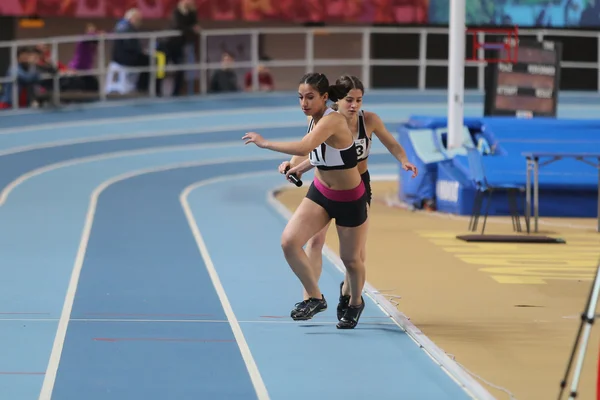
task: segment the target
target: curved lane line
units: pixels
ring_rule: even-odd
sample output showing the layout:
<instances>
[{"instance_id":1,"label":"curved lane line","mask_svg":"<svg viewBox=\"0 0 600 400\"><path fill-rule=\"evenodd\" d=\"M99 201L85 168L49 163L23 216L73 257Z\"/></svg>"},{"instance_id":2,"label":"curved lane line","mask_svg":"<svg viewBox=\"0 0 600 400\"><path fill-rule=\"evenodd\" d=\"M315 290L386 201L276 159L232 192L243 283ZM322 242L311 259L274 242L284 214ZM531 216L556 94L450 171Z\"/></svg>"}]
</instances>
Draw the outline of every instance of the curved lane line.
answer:
<instances>
[{"instance_id":1,"label":"curved lane line","mask_svg":"<svg viewBox=\"0 0 600 400\"><path fill-rule=\"evenodd\" d=\"M0 207L6 202L9 195L14 189L28 180L36 176L58 169L73 166L84 163L104 160L114 158L125 157L170 151L177 151L198 150L215 148L238 147L242 147L245 145L239 141L230 141L226 142L218 142L206 144L165 146L150 148L144 148L132 150L117 151L90 156L77 158L50 164L32 170L16 178L0 191ZM373 151L370 154L386 154L389 152L385 149ZM270 140L283 141L289 141L294 138L285 137L283 138L274 138ZM232 157L230 162L237 162L238 158ZM272 159L265 155L264 159ZM283 155L284 159L290 156Z\"/></svg>"},{"instance_id":2,"label":"curved lane line","mask_svg":"<svg viewBox=\"0 0 600 400\"><path fill-rule=\"evenodd\" d=\"M493 396L488 392L474 379L453 361L415 326L412 322L375 289L372 285L367 282L364 291L381 310L384 314L389 315L396 325L406 332L411 339L437 364L444 370L448 376L470 396L482 400L494 400ZM232 174L201 180L185 188L180 198L189 222L194 225L199 237L197 242L205 262L214 268L207 248L201 236L188 203L187 199L191 192L201 187L226 181L242 179L247 176L255 176L263 173L251 173L247 174ZM284 188L289 188L289 183L279 185L267 192L266 202L274 209L287 221L293 214L283 204L276 199L274 193ZM345 268L342 261L326 244L323 253L341 273L345 273ZM373 176L374 180L381 180L390 176L375 174ZM392 166L394 164L378 164L375 169L381 169ZM277 172L265 172L264 174L272 175Z\"/></svg>"},{"instance_id":3,"label":"curved lane line","mask_svg":"<svg viewBox=\"0 0 600 400\"><path fill-rule=\"evenodd\" d=\"M232 158L224 158L207 161L183 163L167 165L128 172L106 180L92 192L83 230L64 302L46 372L40 393L39 400L50 400L54 386L73 305L89 239L99 196L105 190L110 186L118 182L145 174L182 168L225 163L232 163ZM271 157L258 157L236 158L235 162L286 159L285 155L276 154Z\"/></svg>"},{"instance_id":4,"label":"curved lane line","mask_svg":"<svg viewBox=\"0 0 600 400\"><path fill-rule=\"evenodd\" d=\"M48 129L59 129L79 127L88 127L111 124L119 124L150 123L154 121L179 120L186 118L193 118L240 115L249 114L267 114L272 115L280 112L299 111L297 106L269 107L266 111L264 106L260 107L239 108L235 109L178 112L129 117L101 118L74 121L32 125L14 128L0 129L0 135L9 135ZM406 110L433 109L443 108L448 107L443 103L413 103L409 104L395 103L371 103L368 108L384 108L392 110Z\"/></svg>"},{"instance_id":5,"label":"curved lane line","mask_svg":"<svg viewBox=\"0 0 600 400\"><path fill-rule=\"evenodd\" d=\"M210 128L190 129L189 128L158 131L145 134L118 134L102 135L90 137L83 136L75 139L67 139L33 144L9 148L0 151L0 157L13 154L36 150L65 146L78 144L95 143L107 141L128 140L161 137L166 137L178 135L187 135L206 134L246 129L250 126L247 124L239 124L235 125L223 125ZM252 129L297 128L305 127L306 124L284 122L282 123L262 124Z\"/></svg>"},{"instance_id":6,"label":"curved lane line","mask_svg":"<svg viewBox=\"0 0 600 400\"><path fill-rule=\"evenodd\" d=\"M207 144L167 146L153 148L149 148L111 152L87 157L83 157L46 165L43 167L37 168L27 173L20 176L8 184L0 193L0 207L6 202L9 195L14 189L28 180L34 177L57 169L74 166L84 163L104 160L114 158L126 157L138 155L142 155L167 151L176 151L199 150L214 148L239 147L244 145L238 141L230 141L228 142L219 142ZM277 138L276 140L284 141L289 140L289 138ZM229 162L237 161L237 158L232 157Z\"/></svg>"},{"instance_id":7,"label":"curved lane line","mask_svg":"<svg viewBox=\"0 0 600 400\"><path fill-rule=\"evenodd\" d=\"M197 246L226 315L229 322L252 381L259 400L268 400L269 396L265 385L245 338L241 327L236 317L217 272L188 202L189 193L199 186L195 183L186 187L181 193L179 198L186 218ZM261 173L252 172L254 173L236 174L235 176L240 178L260 175ZM274 174L270 170L268 174Z\"/></svg>"},{"instance_id":8,"label":"curved lane line","mask_svg":"<svg viewBox=\"0 0 600 400\"><path fill-rule=\"evenodd\" d=\"M387 299L382 294L369 283L366 281L364 291L372 300L377 305L388 315L392 318L397 325L407 333L409 337L425 351L446 373L450 377L471 396L479 400L495 400L495 398L487 391L472 377L457 364L447 356L445 352L436 345ZM267 201L286 221L291 218L292 212L282 203L276 199L275 193L285 187L289 187L289 185L280 185L267 193ZM323 253L340 272L345 273L345 268L340 258L326 244L323 249Z\"/></svg>"}]
</instances>

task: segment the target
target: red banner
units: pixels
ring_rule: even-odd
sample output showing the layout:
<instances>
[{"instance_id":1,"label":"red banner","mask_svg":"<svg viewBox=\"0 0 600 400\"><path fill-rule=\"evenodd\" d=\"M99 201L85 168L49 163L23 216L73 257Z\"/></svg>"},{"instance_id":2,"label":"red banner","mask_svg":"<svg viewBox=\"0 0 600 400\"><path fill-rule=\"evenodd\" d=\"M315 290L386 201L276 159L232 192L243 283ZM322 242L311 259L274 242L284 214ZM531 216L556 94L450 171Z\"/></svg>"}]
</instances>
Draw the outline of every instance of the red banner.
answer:
<instances>
[{"instance_id":1,"label":"red banner","mask_svg":"<svg viewBox=\"0 0 600 400\"><path fill-rule=\"evenodd\" d=\"M429 0L196 0L200 20L231 21L259 21L322 22L389 23L427 23ZM60 16L83 18L121 18L127 9L134 7L139 8L146 19L168 18L178 0L0 0L0 15L53 17Z\"/></svg>"}]
</instances>

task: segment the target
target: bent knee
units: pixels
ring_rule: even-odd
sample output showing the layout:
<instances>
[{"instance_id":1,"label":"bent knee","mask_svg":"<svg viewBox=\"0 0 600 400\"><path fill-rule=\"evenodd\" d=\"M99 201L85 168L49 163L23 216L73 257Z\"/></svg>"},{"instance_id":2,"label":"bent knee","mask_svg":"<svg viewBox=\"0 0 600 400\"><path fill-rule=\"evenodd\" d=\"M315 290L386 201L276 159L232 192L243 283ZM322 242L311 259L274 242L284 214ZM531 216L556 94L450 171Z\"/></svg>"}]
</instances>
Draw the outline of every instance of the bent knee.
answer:
<instances>
[{"instance_id":1,"label":"bent knee","mask_svg":"<svg viewBox=\"0 0 600 400\"><path fill-rule=\"evenodd\" d=\"M348 257L341 257L341 259L346 269L351 270L357 270L361 268L364 268L364 264L360 256L360 254L356 254Z\"/></svg>"},{"instance_id":2,"label":"bent knee","mask_svg":"<svg viewBox=\"0 0 600 400\"><path fill-rule=\"evenodd\" d=\"M297 238L293 235L288 234L284 232L284 233L281 238L281 247L285 254L289 254L298 251L302 250L302 248L303 244L299 242Z\"/></svg>"},{"instance_id":3,"label":"bent knee","mask_svg":"<svg viewBox=\"0 0 600 400\"><path fill-rule=\"evenodd\" d=\"M325 242L325 235L318 234L314 236L307 242L306 248L307 246L307 250L314 250L321 251L324 246Z\"/></svg>"}]
</instances>

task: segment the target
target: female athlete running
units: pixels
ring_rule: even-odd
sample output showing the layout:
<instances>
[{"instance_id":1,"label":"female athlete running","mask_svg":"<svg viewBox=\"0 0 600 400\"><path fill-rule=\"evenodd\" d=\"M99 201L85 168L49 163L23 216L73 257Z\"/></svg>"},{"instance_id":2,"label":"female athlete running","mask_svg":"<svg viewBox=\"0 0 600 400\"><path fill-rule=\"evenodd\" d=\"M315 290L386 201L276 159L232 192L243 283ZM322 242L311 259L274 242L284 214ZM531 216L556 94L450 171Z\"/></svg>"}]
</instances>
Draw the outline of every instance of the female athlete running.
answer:
<instances>
[{"instance_id":1,"label":"female athlete running","mask_svg":"<svg viewBox=\"0 0 600 400\"><path fill-rule=\"evenodd\" d=\"M370 177L367 160L370 153L373 133L377 136L392 155L401 163L404 170L413 172L412 178L417 176L418 172L416 167L408 161L405 151L386 128L380 117L375 113L361 110L364 88L362 82L355 76L344 75L337 79L335 86L342 88L347 91L347 95L336 103L338 112L346 118L353 135L357 152L358 161L358 168L368 193L368 203L370 207L372 196L371 192ZM326 239L326 235L329 227L329 222L325 227L309 240L306 246L306 253L314 268L314 273L318 281L322 270L322 250ZM283 162L279 167L279 172L288 175L294 173L300 178L304 171L298 171L298 166L304 161L304 157L294 156L291 160ZM345 280L340 284L340 296L337 310L338 320L342 317L348 304L350 291L346 274ZM363 246L361 250L361 258L364 264L366 258L366 250ZM309 297L304 291L304 299Z\"/></svg>"},{"instance_id":2,"label":"female athlete running","mask_svg":"<svg viewBox=\"0 0 600 400\"><path fill-rule=\"evenodd\" d=\"M306 115L312 117L307 134L298 142L271 142L254 132L246 133L243 137L246 144L253 143L259 147L287 154L309 158L295 169L299 173L316 166L315 177L305 197L288 223L282 235L282 247L286 260L301 282L309 298L296 304L290 315L295 320L306 320L327 309L327 303L319 288L315 268L302 248L307 241L335 219L339 238L340 256L347 270L348 284L346 289L349 294L348 304L336 327L340 329L352 329L357 325L365 305L362 294L365 278L365 268L360 254L366 240L368 212L368 193L359 172L356 145L345 117L327 106L327 100L338 101L348 94L346 87L330 86L325 74L311 73L303 76L298 89L301 108Z\"/></svg>"}]
</instances>

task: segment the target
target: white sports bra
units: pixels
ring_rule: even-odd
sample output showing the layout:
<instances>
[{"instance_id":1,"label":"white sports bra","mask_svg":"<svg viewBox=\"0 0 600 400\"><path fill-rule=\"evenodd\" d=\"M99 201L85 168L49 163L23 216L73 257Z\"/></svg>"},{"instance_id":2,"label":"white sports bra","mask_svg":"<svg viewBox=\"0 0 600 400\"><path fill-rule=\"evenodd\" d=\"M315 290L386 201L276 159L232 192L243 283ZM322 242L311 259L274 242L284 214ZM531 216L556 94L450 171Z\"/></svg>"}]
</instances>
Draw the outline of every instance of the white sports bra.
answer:
<instances>
[{"instance_id":1,"label":"white sports bra","mask_svg":"<svg viewBox=\"0 0 600 400\"><path fill-rule=\"evenodd\" d=\"M356 145L354 141L349 147L342 149L337 149L330 146L324 142L310 152L309 159L311 164L321 170L349 169L355 167L358 161ZM310 133L314 126L314 119L311 119L307 132ZM323 117L335 111L329 107L324 113Z\"/></svg>"}]
</instances>

